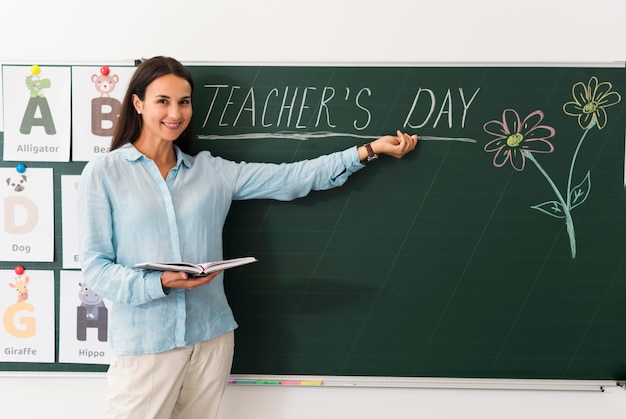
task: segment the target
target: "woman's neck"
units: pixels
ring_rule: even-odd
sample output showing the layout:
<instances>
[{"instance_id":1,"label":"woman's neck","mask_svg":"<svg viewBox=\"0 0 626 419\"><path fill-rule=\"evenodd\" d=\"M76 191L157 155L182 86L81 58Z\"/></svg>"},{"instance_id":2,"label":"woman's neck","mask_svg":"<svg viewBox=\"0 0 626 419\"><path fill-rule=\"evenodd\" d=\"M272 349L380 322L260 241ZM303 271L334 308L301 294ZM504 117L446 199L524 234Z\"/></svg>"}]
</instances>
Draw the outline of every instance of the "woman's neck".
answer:
<instances>
[{"instance_id":1,"label":"woman's neck","mask_svg":"<svg viewBox=\"0 0 626 419\"><path fill-rule=\"evenodd\" d=\"M163 178L165 178L171 169L176 165L177 159L173 144L172 142L163 141L157 142L150 142L139 138L134 144L136 149L156 164Z\"/></svg>"}]
</instances>

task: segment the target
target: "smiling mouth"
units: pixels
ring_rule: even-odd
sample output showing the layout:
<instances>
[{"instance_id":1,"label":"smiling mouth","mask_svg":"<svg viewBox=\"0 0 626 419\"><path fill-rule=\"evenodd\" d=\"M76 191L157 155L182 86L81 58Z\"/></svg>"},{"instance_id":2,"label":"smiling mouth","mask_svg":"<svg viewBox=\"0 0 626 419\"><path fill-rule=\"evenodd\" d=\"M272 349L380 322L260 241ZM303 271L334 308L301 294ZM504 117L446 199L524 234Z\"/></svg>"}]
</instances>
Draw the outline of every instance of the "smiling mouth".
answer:
<instances>
[{"instance_id":1,"label":"smiling mouth","mask_svg":"<svg viewBox=\"0 0 626 419\"><path fill-rule=\"evenodd\" d=\"M162 122L162 124L166 127L170 129L176 129L180 127L181 125L181 123L179 122L174 123Z\"/></svg>"}]
</instances>

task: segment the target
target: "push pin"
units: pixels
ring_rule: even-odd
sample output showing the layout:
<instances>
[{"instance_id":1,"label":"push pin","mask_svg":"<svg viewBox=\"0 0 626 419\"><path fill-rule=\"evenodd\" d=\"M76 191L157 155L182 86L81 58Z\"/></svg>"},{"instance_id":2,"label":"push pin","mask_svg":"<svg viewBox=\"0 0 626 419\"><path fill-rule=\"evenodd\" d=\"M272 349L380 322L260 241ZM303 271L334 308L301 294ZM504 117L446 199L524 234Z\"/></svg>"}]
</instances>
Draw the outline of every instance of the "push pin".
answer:
<instances>
[{"instance_id":1,"label":"push pin","mask_svg":"<svg viewBox=\"0 0 626 419\"><path fill-rule=\"evenodd\" d=\"M25 270L23 266L18 265L18 266L15 267L14 270L17 275L20 276L25 272Z\"/></svg>"},{"instance_id":2,"label":"push pin","mask_svg":"<svg viewBox=\"0 0 626 419\"><path fill-rule=\"evenodd\" d=\"M32 65L31 68L31 73L34 75L39 75L41 70L39 66L37 65Z\"/></svg>"},{"instance_id":3,"label":"push pin","mask_svg":"<svg viewBox=\"0 0 626 419\"><path fill-rule=\"evenodd\" d=\"M26 166L22 163L20 163L16 165L16 171L19 173L24 173L26 170Z\"/></svg>"},{"instance_id":4,"label":"push pin","mask_svg":"<svg viewBox=\"0 0 626 419\"><path fill-rule=\"evenodd\" d=\"M108 76L110 72L110 70L108 66L105 65L101 67L100 71L103 76Z\"/></svg>"}]
</instances>

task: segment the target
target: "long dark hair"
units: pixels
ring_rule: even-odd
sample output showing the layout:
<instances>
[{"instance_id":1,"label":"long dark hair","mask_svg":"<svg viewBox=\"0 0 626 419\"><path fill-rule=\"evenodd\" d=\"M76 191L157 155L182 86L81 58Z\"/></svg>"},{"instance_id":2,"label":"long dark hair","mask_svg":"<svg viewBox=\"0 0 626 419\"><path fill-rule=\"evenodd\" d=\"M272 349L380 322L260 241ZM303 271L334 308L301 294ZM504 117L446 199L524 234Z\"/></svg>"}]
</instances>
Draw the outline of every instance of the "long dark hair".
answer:
<instances>
[{"instance_id":1,"label":"long dark hair","mask_svg":"<svg viewBox=\"0 0 626 419\"><path fill-rule=\"evenodd\" d=\"M133 104L133 95L136 94L140 100L144 100L147 87L156 79L162 76L172 74L188 81L193 95L194 84L191 74L187 68L178 61L169 57L157 56L140 62L131 79L123 100L120 114L115 126L110 148L112 151L128 143L133 143L139 138L142 127L142 116L138 115ZM183 152L189 152L193 135L192 122L188 126L174 142Z\"/></svg>"}]
</instances>

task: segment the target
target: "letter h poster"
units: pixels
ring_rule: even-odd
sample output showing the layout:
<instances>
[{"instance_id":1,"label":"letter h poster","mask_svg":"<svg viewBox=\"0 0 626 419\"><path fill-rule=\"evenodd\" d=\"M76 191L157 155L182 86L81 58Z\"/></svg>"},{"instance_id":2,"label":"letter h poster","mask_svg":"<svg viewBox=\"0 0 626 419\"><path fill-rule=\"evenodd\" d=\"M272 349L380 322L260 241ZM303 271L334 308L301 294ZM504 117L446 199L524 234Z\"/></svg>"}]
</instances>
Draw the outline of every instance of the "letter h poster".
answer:
<instances>
[{"instance_id":1,"label":"letter h poster","mask_svg":"<svg viewBox=\"0 0 626 419\"><path fill-rule=\"evenodd\" d=\"M60 294L59 305L60 324L59 335L59 362L85 364L110 364L111 350L108 337L108 328L110 308L110 302L91 289L85 282L80 271L68 270L61 270L60 275Z\"/></svg>"},{"instance_id":2,"label":"letter h poster","mask_svg":"<svg viewBox=\"0 0 626 419\"><path fill-rule=\"evenodd\" d=\"M0 362L34 362L53 363L55 359L55 321L54 304L55 300L54 281L54 271L48 270L27 270L18 276L14 270L0 270L0 311L2 315L2 322L0 326Z\"/></svg>"}]
</instances>

